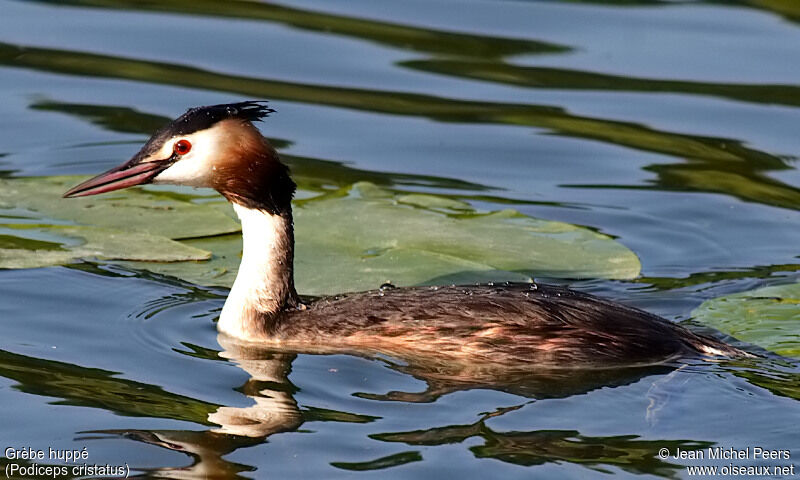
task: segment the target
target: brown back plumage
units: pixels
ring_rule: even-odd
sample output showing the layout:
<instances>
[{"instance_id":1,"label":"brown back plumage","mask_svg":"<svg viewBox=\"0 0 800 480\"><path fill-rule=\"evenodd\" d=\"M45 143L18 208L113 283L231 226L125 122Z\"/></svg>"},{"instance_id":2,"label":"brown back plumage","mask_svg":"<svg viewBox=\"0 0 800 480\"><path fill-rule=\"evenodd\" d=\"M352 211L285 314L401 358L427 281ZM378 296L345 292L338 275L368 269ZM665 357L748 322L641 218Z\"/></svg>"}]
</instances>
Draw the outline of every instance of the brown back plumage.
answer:
<instances>
[{"instance_id":1,"label":"brown back plumage","mask_svg":"<svg viewBox=\"0 0 800 480\"><path fill-rule=\"evenodd\" d=\"M469 362L487 367L535 369L582 366L586 367L653 364L684 356L701 355L707 346L729 355L741 354L739 350L713 339L701 336L655 315L590 295L555 286L524 284L399 288L366 292L318 300L305 310L290 310L285 313L275 333L283 342L326 345L330 348L368 349L410 359L417 357L436 357L453 362Z\"/></svg>"}]
</instances>

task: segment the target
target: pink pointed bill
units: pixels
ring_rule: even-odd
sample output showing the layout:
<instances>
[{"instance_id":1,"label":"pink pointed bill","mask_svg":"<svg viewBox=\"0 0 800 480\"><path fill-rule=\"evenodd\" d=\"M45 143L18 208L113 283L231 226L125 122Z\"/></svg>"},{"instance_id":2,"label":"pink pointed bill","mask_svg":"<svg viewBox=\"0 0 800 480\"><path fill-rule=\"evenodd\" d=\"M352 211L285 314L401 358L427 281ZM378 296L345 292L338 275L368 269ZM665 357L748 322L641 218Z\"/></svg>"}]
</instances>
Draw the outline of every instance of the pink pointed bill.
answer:
<instances>
[{"instance_id":1,"label":"pink pointed bill","mask_svg":"<svg viewBox=\"0 0 800 480\"><path fill-rule=\"evenodd\" d=\"M150 181L163 170L170 165L166 162L153 161L147 162L139 163L129 167L127 163L96 176L72 188L62 196L66 198L87 196L99 194L146 183Z\"/></svg>"}]
</instances>

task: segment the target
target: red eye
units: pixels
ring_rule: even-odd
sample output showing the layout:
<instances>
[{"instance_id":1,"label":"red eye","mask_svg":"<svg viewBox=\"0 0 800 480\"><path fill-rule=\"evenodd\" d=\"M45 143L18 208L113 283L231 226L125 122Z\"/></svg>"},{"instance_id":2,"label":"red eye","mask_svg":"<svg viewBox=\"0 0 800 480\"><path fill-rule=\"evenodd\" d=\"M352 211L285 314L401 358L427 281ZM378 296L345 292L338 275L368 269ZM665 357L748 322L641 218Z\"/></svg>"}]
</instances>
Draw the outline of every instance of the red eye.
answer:
<instances>
[{"instance_id":1,"label":"red eye","mask_svg":"<svg viewBox=\"0 0 800 480\"><path fill-rule=\"evenodd\" d=\"M180 155L185 155L191 150L192 146L188 140L183 139L178 141L174 144L174 152Z\"/></svg>"}]
</instances>

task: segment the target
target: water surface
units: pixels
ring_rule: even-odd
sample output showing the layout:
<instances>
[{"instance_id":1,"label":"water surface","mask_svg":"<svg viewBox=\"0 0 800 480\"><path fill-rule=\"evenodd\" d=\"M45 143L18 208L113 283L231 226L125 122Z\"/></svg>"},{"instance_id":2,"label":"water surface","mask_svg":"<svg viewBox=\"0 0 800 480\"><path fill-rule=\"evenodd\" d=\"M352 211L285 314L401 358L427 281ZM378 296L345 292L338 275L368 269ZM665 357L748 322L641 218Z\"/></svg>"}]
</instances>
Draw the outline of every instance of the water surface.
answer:
<instances>
[{"instance_id":1,"label":"water surface","mask_svg":"<svg viewBox=\"0 0 800 480\"><path fill-rule=\"evenodd\" d=\"M511 206L528 215L586 226L617 238L641 258L643 275L632 282L556 279L683 322L700 302L725 294L798 280L800 232L797 154L800 150L800 10L790 1L469 1L437 0L398 2L304 0L290 3L169 0L160 2L88 0L0 2L0 175L7 177L98 173L130 157L153 130L190 106L265 97L278 112L260 126L297 172L333 186L366 180L400 190L454 195L486 210ZM684 478L688 462L658 458L659 450L762 447L800 452L800 370L790 361L771 359L627 372L591 381L578 377L547 383L527 379L452 389L417 378L391 359L244 350L218 341L213 323L227 293L130 268L86 262L59 267L0 271L0 390L2 447L88 448L90 463L126 464L140 477L202 478L341 477L583 478L600 476ZM776 465L782 462L752 460L741 465Z\"/></svg>"}]
</instances>

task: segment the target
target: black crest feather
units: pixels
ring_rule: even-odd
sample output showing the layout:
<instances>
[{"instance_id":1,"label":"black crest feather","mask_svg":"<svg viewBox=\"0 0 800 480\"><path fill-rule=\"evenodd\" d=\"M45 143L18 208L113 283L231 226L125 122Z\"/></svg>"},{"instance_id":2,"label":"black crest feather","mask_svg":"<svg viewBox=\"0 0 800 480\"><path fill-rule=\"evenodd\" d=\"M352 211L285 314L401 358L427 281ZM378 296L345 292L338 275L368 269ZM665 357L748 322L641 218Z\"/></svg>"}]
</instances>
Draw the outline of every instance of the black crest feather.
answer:
<instances>
[{"instance_id":1,"label":"black crest feather","mask_svg":"<svg viewBox=\"0 0 800 480\"><path fill-rule=\"evenodd\" d=\"M267 101L262 100L234 103L195 107L190 109L170 124L170 133L177 135L185 135L209 128L220 121L228 119L239 119L254 122L262 119L275 111L267 106Z\"/></svg>"},{"instance_id":2,"label":"black crest feather","mask_svg":"<svg viewBox=\"0 0 800 480\"><path fill-rule=\"evenodd\" d=\"M222 120L231 119L239 119L252 122L259 121L275 111L267 106L267 100L256 100L236 103L212 105L191 108L181 116L156 131L131 162L136 162L138 158L153 154L159 150L164 143L172 137L191 134L211 127Z\"/></svg>"}]
</instances>

